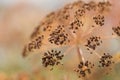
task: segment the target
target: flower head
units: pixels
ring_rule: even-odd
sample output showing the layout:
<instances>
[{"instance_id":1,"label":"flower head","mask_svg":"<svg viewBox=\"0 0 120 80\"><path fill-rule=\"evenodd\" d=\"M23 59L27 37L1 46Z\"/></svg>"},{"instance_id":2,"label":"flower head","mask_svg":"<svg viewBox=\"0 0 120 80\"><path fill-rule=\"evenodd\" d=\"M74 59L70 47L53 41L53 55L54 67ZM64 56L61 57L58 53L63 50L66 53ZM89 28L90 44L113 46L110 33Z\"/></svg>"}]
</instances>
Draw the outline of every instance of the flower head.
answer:
<instances>
[{"instance_id":1,"label":"flower head","mask_svg":"<svg viewBox=\"0 0 120 80\"><path fill-rule=\"evenodd\" d=\"M60 61L61 60L63 59L64 55L61 55L61 51L54 50L50 50L52 51L45 52L43 57L42 58L42 63L44 67L46 67L51 66L51 67L56 65L61 64Z\"/></svg>"},{"instance_id":2,"label":"flower head","mask_svg":"<svg viewBox=\"0 0 120 80\"><path fill-rule=\"evenodd\" d=\"M89 74L90 74L94 65L98 65L93 63L88 59L92 57L93 57L94 53L97 58L95 61L99 60L99 66L105 68L103 67L111 66L111 65L114 61L110 60L112 59L112 56L108 54L101 55L100 52L97 52L97 49L101 47L104 41L104 39L108 39L102 31L105 28L107 20L107 15L108 15L112 5L111 6L110 2L101 2L95 3L97 2L92 2L86 3L82 1L78 1L71 4L66 5L65 7L57 11L53 12L47 16L43 20L33 33L30 42L25 47L23 55L27 55L27 53L38 50L41 55L43 51L44 52L44 56L42 58L42 63L44 67L53 66L60 64L60 60L61 60L68 54L74 49L77 51L72 53L75 54L79 54L78 58L80 59L80 64L78 64L78 69L76 70L80 75L80 77L86 77L87 72ZM115 34L116 33L119 37L120 35L120 28L119 26L117 27L112 28ZM86 50L88 50L88 53L92 53L86 60L84 55ZM59 49L62 51L57 51L53 49ZM110 39L113 38L113 37L114 36L110 35ZM50 49L50 51L47 50ZM99 34L96 33L101 33Z\"/></svg>"}]
</instances>

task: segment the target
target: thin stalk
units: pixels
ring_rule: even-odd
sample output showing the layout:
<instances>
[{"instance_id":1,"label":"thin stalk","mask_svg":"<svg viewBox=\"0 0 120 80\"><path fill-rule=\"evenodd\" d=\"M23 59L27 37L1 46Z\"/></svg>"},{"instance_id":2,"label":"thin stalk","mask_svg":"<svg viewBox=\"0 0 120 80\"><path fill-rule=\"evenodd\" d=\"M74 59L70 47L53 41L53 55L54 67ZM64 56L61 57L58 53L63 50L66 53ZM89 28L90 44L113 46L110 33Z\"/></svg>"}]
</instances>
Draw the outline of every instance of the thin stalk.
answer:
<instances>
[{"instance_id":1,"label":"thin stalk","mask_svg":"<svg viewBox=\"0 0 120 80\"><path fill-rule=\"evenodd\" d=\"M82 58L83 63L84 61L85 63L85 59L84 59L82 50L77 46L77 51L80 62Z\"/></svg>"}]
</instances>

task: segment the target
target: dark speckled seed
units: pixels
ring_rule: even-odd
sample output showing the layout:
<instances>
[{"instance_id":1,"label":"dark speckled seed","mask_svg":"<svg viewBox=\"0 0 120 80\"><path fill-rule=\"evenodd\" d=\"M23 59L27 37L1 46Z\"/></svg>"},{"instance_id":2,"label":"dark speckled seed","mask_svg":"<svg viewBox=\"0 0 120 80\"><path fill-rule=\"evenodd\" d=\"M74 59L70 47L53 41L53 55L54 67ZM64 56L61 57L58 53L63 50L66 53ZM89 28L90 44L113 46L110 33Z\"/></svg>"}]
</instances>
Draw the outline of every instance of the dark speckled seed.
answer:
<instances>
[{"instance_id":1,"label":"dark speckled seed","mask_svg":"<svg viewBox=\"0 0 120 80\"><path fill-rule=\"evenodd\" d=\"M100 15L93 17L93 19L97 25L102 26L104 25L105 19L103 15Z\"/></svg>"},{"instance_id":2,"label":"dark speckled seed","mask_svg":"<svg viewBox=\"0 0 120 80\"><path fill-rule=\"evenodd\" d=\"M87 41L87 44L84 46L88 47L87 50L89 50L89 48L93 49L94 50L99 46L100 46L102 42L101 38L96 36L94 36L90 37Z\"/></svg>"},{"instance_id":3,"label":"dark speckled seed","mask_svg":"<svg viewBox=\"0 0 120 80\"><path fill-rule=\"evenodd\" d=\"M34 40L28 44L28 51L32 51L34 49L39 49L41 47L42 43L42 41L44 37L42 34L41 36L39 36Z\"/></svg>"},{"instance_id":4,"label":"dark speckled seed","mask_svg":"<svg viewBox=\"0 0 120 80\"><path fill-rule=\"evenodd\" d=\"M91 70L94 66L95 65L88 61L85 62L80 62L80 64L78 64L78 69L74 70L79 74L79 77L86 77L86 75L91 73Z\"/></svg>"},{"instance_id":5,"label":"dark speckled seed","mask_svg":"<svg viewBox=\"0 0 120 80\"><path fill-rule=\"evenodd\" d=\"M63 59L64 55L61 54L61 51L51 50L52 51L48 51L44 53L44 55L42 59L42 63L44 67L48 67L49 66L53 67L53 66L61 64L60 61L61 60Z\"/></svg>"},{"instance_id":6,"label":"dark speckled seed","mask_svg":"<svg viewBox=\"0 0 120 80\"><path fill-rule=\"evenodd\" d=\"M70 23L70 25L69 29L72 30L73 33L75 33L80 30L78 29L81 27L83 27L83 22L76 18L73 22Z\"/></svg>"},{"instance_id":7,"label":"dark speckled seed","mask_svg":"<svg viewBox=\"0 0 120 80\"><path fill-rule=\"evenodd\" d=\"M75 15L73 16L77 17L80 17L84 15L85 14L85 10L86 9L82 8L80 9L79 9L75 11Z\"/></svg>"},{"instance_id":8,"label":"dark speckled seed","mask_svg":"<svg viewBox=\"0 0 120 80\"><path fill-rule=\"evenodd\" d=\"M114 32L115 33L119 36L120 36L120 27L118 25L117 27L113 27L112 29Z\"/></svg>"},{"instance_id":9,"label":"dark speckled seed","mask_svg":"<svg viewBox=\"0 0 120 80\"><path fill-rule=\"evenodd\" d=\"M109 53L106 54L105 52L103 56L102 55L99 61L99 65L100 63L99 67L108 67L114 63L113 58Z\"/></svg>"},{"instance_id":10,"label":"dark speckled seed","mask_svg":"<svg viewBox=\"0 0 120 80\"><path fill-rule=\"evenodd\" d=\"M69 39L68 35L65 31L64 29L64 25L59 25L50 35L49 39L48 39L50 43L58 45L66 45L64 44L69 43Z\"/></svg>"}]
</instances>

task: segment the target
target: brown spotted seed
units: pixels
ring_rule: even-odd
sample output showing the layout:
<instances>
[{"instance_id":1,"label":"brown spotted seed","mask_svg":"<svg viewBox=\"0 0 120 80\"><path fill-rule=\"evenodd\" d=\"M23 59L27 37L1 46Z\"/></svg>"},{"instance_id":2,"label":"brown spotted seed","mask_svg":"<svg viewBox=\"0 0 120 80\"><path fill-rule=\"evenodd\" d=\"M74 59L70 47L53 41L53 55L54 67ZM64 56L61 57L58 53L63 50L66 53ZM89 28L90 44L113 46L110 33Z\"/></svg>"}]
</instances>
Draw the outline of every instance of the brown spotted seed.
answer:
<instances>
[{"instance_id":1,"label":"brown spotted seed","mask_svg":"<svg viewBox=\"0 0 120 80\"><path fill-rule=\"evenodd\" d=\"M114 32L115 33L119 36L120 36L120 27L118 25L117 27L113 27L112 29Z\"/></svg>"},{"instance_id":2,"label":"brown spotted seed","mask_svg":"<svg viewBox=\"0 0 120 80\"><path fill-rule=\"evenodd\" d=\"M94 50L99 46L100 46L102 42L101 38L96 36L94 36L90 37L87 41L87 44L85 46Z\"/></svg>"},{"instance_id":3,"label":"brown spotted seed","mask_svg":"<svg viewBox=\"0 0 120 80\"><path fill-rule=\"evenodd\" d=\"M42 58L42 63L44 67L49 67L47 66L53 67L53 66L61 64L60 60L61 61L63 59L64 55L61 54L61 51L53 50L45 52L43 57Z\"/></svg>"},{"instance_id":4,"label":"brown spotted seed","mask_svg":"<svg viewBox=\"0 0 120 80\"><path fill-rule=\"evenodd\" d=\"M104 16L100 15L93 17L94 22L95 20L96 25L103 26L104 24L105 19Z\"/></svg>"},{"instance_id":5,"label":"brown spotted seed","mask_svg":"<svg viewBox=\"0 0 120 80\"><path fill-rule=\"evenodd\" d=\"M94 66L95 65L88 61L85 62L80 62L80 64L78 64L78 69L74 70L79 74L79 77L86 77L87 74L91 74L91 70Z\"/></svg>"},{"instance_id":6,"label":"brown spotted seed","mask_svg":"<svg viewBox=\"0 0 120 80\"><path fill-rule=\"evenodd\" d=\"M50 38L48 39L50 43L58 45L64 45L68 42L69 42L68 34L66 33L64 29L64 25L60 25L50 34Z\"/></svg>"},{"instance_id":7,"label":"brown spotted seed","mask_svg":"<svg viewBox=\"0 0 120 80\"><path fill-rule=\"evenodd\" d=\"M109 53L106 54L105 52L103 56L102 55L99 61L99 67L108 67L112 65L114 63L113 58Z\"/></svg>"}]
</instances>

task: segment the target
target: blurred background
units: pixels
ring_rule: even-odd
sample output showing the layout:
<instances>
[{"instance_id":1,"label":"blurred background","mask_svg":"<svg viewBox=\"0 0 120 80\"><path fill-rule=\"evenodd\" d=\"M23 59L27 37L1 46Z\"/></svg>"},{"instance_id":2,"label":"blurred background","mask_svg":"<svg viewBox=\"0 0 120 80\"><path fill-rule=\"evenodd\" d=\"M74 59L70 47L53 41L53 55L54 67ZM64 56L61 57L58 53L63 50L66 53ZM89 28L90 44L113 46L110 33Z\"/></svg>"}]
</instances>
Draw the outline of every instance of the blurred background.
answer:
<instances>
[{"instance_id":1,"label":"blurred background","mask_svg":"<svg viewBox=\"0 0 120 80\"><path fill-rule=\"evenodd\" d=\"M77 0L0 0L0 80L77 80L77 78L75 74L68 67L68 70L67 71L63 69L56 69L51 72L45 69L39 68L39 57L35 59L36 58L24 59L22 58L22 54L21 54L25 43L28 41L31 34L34 30L36 26L38 26L41 20L49 13L58 9L62 8L65 4L76 1ZM112 15L116 18L116 19L112 21L115 22L115 20L119 20L118 17L119 15L120 17L120 12L118 7L120 7L120 1L116 0L108 0L110 1L114 4L115 7L112 12L117 11L117 13ZM116 74L113 74L113 76L101 79L99 80L120 80L120 72L117 72L117 76ZM114 49L110 51L112 51L116 53L119 53L120 49L120 47L118 43L115 42L110 45L118 46L116 47L109 48L112 49ZM82 0L87 2L90 1L105 1L103 0ZM118 70L120 69L120 66L119 66L115 68ZM33 56L36 57L38 56ZM116 77L115 79L113 78Z\"/></svg>"}]
</instances>

